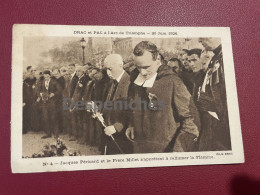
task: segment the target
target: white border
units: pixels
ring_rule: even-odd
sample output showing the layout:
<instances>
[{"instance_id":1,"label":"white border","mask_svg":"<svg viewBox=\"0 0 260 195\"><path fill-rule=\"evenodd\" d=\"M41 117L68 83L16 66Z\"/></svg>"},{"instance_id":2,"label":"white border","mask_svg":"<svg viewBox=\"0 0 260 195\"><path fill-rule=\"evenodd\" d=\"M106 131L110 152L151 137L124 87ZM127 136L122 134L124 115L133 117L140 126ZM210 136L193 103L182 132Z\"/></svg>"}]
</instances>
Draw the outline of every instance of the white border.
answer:
<instances>
[{"instance_id":1,"label":"white border","mask_svg":"<svg viewBox=\"0 0 260 195\"><path fill-rule=\"evenodd\" d=\"M12 81L11 126L11 165L13 173L41 172L54 171L85 170L119 168L152 167L190 165L225 164L244 163L244 155L237 96L236 87L234 66L232 53L230 27L159 27L107 26L75 26L53 25L43 25L15 24L13 27L12 65ZM175 153L144 154L118 155L105 156L101 155L97 156L54 157L46 158L22 159L22 93L23 51L23 36L49 36L72 37L113 37L164 38L175 37L173 38L216 37L220 37L222 41L223 59L224 61L226 86L230 128L231 135L232 151L224 152L197 152ZM165 35L161 36L155 35L121 35L119 34L115 35L93 34L91 35L73 34L74 31L122 31L143 32L147 33L156 32L177 32L177 35ZM141 161L141 158L154 158L152 157L165 158L165 160ZM80 165L81 160L98 160L100 163L85 163ZM171 157L175 158L182 157L189 157L189 160L169 160ZM60 165L60 161L67 162L78 162L79 164ZM196 156L212 156L212 159L196 159ZM126 162L127 158L139 159L139 161ZM125 162L106 162L109 160L113 161L113 159L119 160L119 158ZM43 166L43 163L48 163L48 166ZM102 159L105 162L101 163ZM51 167L50 163L54 164Z\"/></svg>"}]
</instances>

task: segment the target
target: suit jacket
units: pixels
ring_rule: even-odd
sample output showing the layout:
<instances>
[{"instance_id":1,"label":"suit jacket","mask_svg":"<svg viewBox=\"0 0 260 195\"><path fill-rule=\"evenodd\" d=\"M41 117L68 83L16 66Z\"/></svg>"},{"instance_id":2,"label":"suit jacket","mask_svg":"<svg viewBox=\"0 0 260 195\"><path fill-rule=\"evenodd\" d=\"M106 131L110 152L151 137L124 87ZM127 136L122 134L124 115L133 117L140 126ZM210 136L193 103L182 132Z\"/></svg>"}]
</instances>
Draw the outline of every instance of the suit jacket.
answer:
<instances>
[{"instance_id":1,"label":"suit jacket","mask_svg":"<svg viewBox=\"0 0 260 195\"><path fill-rule=\"evenodd\" d=\"M86 84L88 80L87 81L87 76L84 74L83 76L79 78L77 83L76 83L74 92L72 97L73 101L81 101L83 96L83 94Z\"/></svg>"},{"instance_id":2,"label":"suit jacket","mask_svg":"<svg viewBox=\"0 0 260 195\"><path fill-rule=\"evenodd\" d=\"M33 90L32 86L33 86L36 80L35 78L26 78L25 80L24 78L23 85L23 102L24 102L28 105L32 103L33 101Z\"/></svg>"},{"instance_id":3,"label":"suit jacket","mask_svg":"<svg viewBox=\"0 0 260 195\"><path fill-rule=\"evenodd\" d=\"M222 49L221 45L213 51L215 55L212 58L208 67L207 71L208 79L208 83L205 88L205 92L200 94L200 97L198 102L198 106L199 110L206 111L211 111L216 112L219 119L219 131L217 137L217 141L222 144L222 148L231 149L230 135L229 122L227 105L226 90L225 84L224 67L223 60Z\"/></svg>"},{"instance_id":4,"label":"suit jacket","mask_svg":"<svg viewBox=\"0 0 260 195\"><path fill-rule=\"evenodd\" d=\"M69 87L68 85L69 89L69 96L71 99L73 95L78 81L79 79L77 75L75 73L74 75L71 79L69 83Z\"/></svg>"},{"instance_id":5,"label":"suit jacket","mask_svg":"<svg viewBox=\"0 0 260 195\"><path fill-rule=\"evenodd\" d=\"M193 89L194 85L192 79L191 79L193 75L193 71L189 70L183 69L181 73L179 75L183 82L192 96L193 92Z\"/></svg>"},{"instance_id":6,"label":"suit jacket","mask_svg":"<svg viewBox=\"0 0 260 195\"><path fill-rule=\"evenodd\" d=\"M62 76L57 79L57 80L60 85L61 85L63 91L65 88L65 82L66 82L64 77Z\"/></svg>"},{"instance_id":7,"label":"suit jacket","mask_svg":"<svg viewBox=\"0 0 260 195\"><path fill-rule=\"evenodd\" d=\"M127 101L128 93L128 88L130 84L130 76L125 72L122 77L118 84L114 87L116 88L112 92L110 87L109 93L113 93L112 98L110 95L112 94L108 94L108 96L110 96L110 99L107 99L107 101L111 101L113 106L111 110L108 110L104 109L104 113L105 121L107 125L113 125L116 123L122 125L123 128L117 128L117 124L115 127L118 132L124 131L128 127L129 121L129 110L124 108L124 102ZM111 85L112 87L112 82Z\"/></svg>"},{"instance_id":8,"label":"suit jacket","mask_svg":"<svg viewBox=\"0 0 260 195\"><path fill-rule=\"evenodd\" d=\"M119 82L115 87L113 91L111 87L108 93L108 97L111 97L106 101L111 101L113 106L111 110L105 109L104 109L103 113L106 125L113 125L117 131L113 136L120 147L124 153L132 153L132 143L126 138L125 133L126 130L129 126L129 119L130 117L129 108L124 108L124 102L127 101L128 89L130 82L130 76L125 72ZM118 149L112 141L113 140L109 139L107 141L107 154L118 154L120 153ZM113 93L112 97L110 96L111 94L109 93Z\"/></svg>"},{"instance_id":9,"label":"suit jacket","mask_svg":"<svg viewBox=\"0 0 260 195\"><path fill-rule=\"evenodd\" d=\"M57 81L56 79L52 78L50 78L49 86L48 89L46 89L45 84L45 80L42 81L40 89L40 93L38 94L43 93L50 93L48 94L53 93L54 95L55 96L49 99L51 102L55 102L59 101L62 96L62 89L60 85Z\"/></svg>"},{"instance_id":10,"label":"suit jacket","mask_svg":"<svg viewBox=\"0 0 260 195\"><path fill-rule=\"evenodd\" d=\"M33 102L35 102L40 95L40 93L39 95L41 87L43 80L43 78L39 78L41 79L36 80L35 84L32 86L33 94Z\"/></svg>"}]
</instances>

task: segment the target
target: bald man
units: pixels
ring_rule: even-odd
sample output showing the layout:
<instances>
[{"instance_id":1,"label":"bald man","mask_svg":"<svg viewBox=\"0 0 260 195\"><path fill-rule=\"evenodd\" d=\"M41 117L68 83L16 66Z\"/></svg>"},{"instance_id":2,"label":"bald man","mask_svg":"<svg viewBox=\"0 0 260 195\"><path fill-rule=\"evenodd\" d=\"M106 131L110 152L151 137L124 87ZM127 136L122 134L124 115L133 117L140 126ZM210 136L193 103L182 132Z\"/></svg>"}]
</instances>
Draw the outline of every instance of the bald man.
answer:
<instances>
[{"instance_id":1,"label":"bald man","mask_svg":"<svg viewBox=\"0 0 260 195\"><path fill-rule=\"evenodd\" d=\"M103 108L105 121L108 126L104 130L107 137L105 139L106 154L120 154L121 152L109 136L113 135L120 148L122 149L123 153L132 153L132 148L131 143L126 137L125 133L129 126L128 116L129 116L128 110L122 106L127 99L128 89L130 82L130 78L128 74L124 71L123 66L123 61L122 57L118 54L111 54L106 57L104 61L104 65L107 71L107 75L111 78L111 85ZM108 102L112 103L112 109L108 109Z\"/></svg>"}]
</instances>

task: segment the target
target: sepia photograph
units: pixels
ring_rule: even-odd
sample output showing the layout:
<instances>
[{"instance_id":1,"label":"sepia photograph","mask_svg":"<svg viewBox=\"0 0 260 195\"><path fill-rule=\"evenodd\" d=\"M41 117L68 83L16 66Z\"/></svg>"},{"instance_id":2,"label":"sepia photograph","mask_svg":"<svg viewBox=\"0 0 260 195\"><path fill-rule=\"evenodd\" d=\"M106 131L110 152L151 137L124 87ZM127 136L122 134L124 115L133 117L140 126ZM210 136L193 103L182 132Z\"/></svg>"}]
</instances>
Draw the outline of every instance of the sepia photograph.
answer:
<instances>
[{"instance_id":1,"label":"sepia photograph","mask_svg":"<svg viewBox=\"0 0 260 195\"><path fill-rule=\"evenodd\" d=\"M11 123L12 135L12 172L33 172L119 168L188 165L244 163L242 140L236 90L235 77L229 28L205 27L129 27L30 25L15 25L13 35L12 84L12 119Z\"/></svg>"}]
</instances>

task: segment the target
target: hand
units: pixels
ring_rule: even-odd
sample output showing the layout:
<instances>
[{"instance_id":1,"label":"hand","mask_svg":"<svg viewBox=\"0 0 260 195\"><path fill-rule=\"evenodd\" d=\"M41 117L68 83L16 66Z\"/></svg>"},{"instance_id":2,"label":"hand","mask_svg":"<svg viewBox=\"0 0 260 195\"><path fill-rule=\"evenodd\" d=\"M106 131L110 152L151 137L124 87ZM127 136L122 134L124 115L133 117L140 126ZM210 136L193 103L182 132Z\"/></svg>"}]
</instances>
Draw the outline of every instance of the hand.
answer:
<instances>
[{"instance_id":1,"label":"hand","mask_svg":"<svg viewBox=\"0 0 260 195\"><path fill-rule=\"evenodd\" d=\"M70 113L74 112L75 108L74 106L73 108L72 108L68 111L72 112Z\"/></svg>"},{"instance_id":2,"label":"hand","mask_svg":"<svg viewBox=\"0 0 260 195\"><path fill-rule=\"evenodd\" d=\"M125 134L128 140L134 142L133 140L134 138L134 128L133 127L129 127L128 129L127 127Z\"/></svg>"},{"instance_id":3,"label":"hand","mask_svg":"<svg viewBox=\"0 0 260 195\"><path fill-rule=\"evenodd\" d=\"M106 135L110 136L115 133L116 133L116 130L114 126L112 124L111 126L107 126L104 130Z\"/></svg>"},{"instance_id":4,"label":"hand","mask_svg":"<svg viewBox=\"0 0 260 195\"><path fill-rule=\"evenodd\" d=\"M42 98L38 97L36 101L39 102L40 102L40 99Z\"/></svg>"},{"instance_id":5,"label":"hand","mask_svg":"<svg viewBox=\"0 0 260 195\"><path fill-rule=\"evenodd\" d=\"M51 98L54 97L54 93L50 93L49 97Z\"/></svg>"},{"instance_id":6,"label":"hand","mask_svg":"<svg viewBox=\"0 0 260 195\"><path fill-rule=\"evenodd\" d=\"M27 103L23 103L23 108L26 104Z\"/></svg>"}]
</instances>

